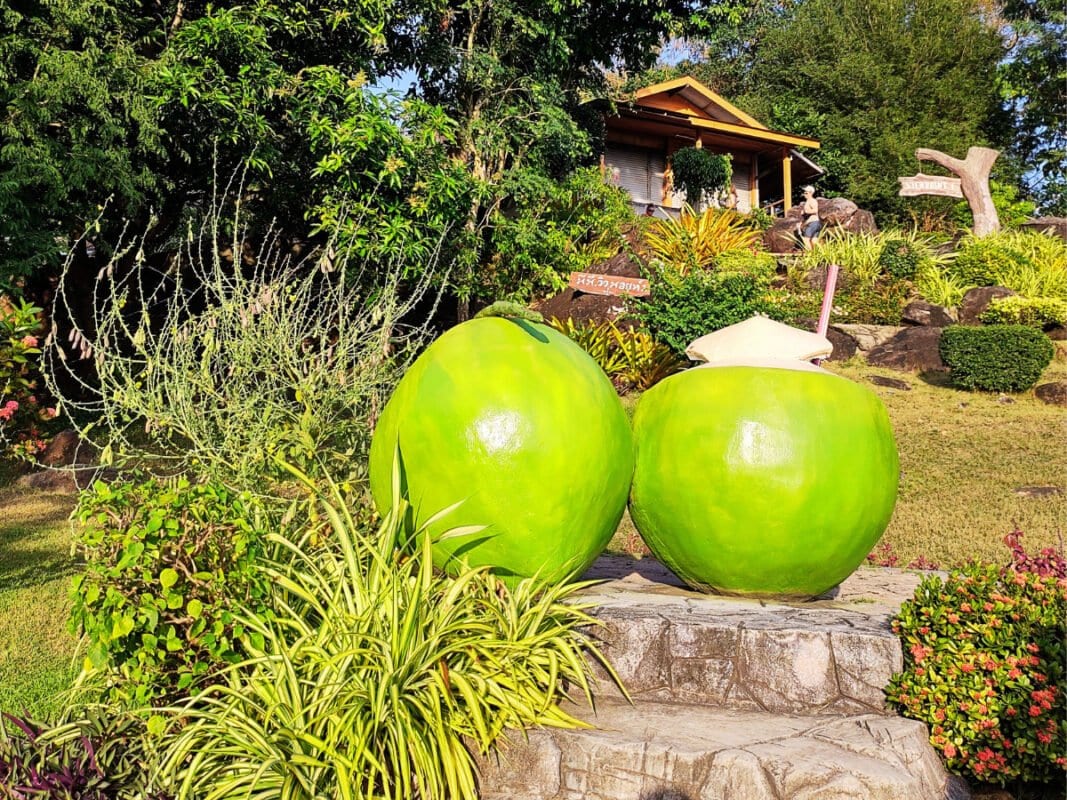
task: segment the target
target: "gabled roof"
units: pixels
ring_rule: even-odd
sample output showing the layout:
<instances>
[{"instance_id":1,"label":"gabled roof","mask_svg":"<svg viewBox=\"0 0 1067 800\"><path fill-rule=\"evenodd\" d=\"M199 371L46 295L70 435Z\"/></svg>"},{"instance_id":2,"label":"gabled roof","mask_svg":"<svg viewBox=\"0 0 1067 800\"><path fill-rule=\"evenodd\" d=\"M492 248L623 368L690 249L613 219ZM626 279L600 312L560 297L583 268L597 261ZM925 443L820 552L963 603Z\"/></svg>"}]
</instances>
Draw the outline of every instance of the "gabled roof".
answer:
<instances>
[{"instance_id":1,"label":"gabled roof","mask_svg":"<svg viewBox=\"0 0 1067 800\"><path fill-rule=\"evenodd\" d=\"M639 89L633 96L633 111L650 110L657 113L661 112L685 121L690 128L760 142L797 147L820 148L820 142L810 137L770 129L726 100L718 94L691 77L683 77Z\"/></svg>"},{"instance_id":2,"label":"gabled roof","mask_svg":"<svg viewBox=\"0 0 1067 800\"><path fill-rule=\"evenodd\" d=\"M764 125L734 106L718 94L691 77L686 76L639 89L635 94L635 98L644 106L660 107L656 100L659 95L669 98L682 98L696 110L703 112L703 116L725 122L738 122L750 127L766 129ZM673 107L669 110L679 110Z\"/></svg>"}]
</instances>

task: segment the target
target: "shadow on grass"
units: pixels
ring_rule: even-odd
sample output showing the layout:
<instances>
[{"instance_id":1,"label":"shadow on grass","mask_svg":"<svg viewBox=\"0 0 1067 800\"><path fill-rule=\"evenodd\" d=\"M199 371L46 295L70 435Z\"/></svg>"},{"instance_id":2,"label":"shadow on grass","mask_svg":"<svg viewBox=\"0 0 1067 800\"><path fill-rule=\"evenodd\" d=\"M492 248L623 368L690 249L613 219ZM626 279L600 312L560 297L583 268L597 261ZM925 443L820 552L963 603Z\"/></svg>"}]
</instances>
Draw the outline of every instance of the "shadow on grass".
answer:
<instances>
[{"instance_id":1,"label":"shadow on grass","mask_svg":"<svg viewBox=\"0 0 1067 800\"><path fill-rule=\"evenodd\" d=\"M75 574L79 563L51 538L36 543L39 531L19 525L12 527L0 527L0 592L33 587Z\"/></svg>"},{"instance_id":2,"label":"shadow on grass","mask_svg":"<svg viewBox=\"0 0 1067 800\"><path fill-rule=\"evenodd\" d=\"M15 495L5 492L0 498L0 592L30 588L72 575L78 568L78 561L70 555L67 520L73 499L63 496L45 496L28 493Z\"/></svg>"}]
</instances>

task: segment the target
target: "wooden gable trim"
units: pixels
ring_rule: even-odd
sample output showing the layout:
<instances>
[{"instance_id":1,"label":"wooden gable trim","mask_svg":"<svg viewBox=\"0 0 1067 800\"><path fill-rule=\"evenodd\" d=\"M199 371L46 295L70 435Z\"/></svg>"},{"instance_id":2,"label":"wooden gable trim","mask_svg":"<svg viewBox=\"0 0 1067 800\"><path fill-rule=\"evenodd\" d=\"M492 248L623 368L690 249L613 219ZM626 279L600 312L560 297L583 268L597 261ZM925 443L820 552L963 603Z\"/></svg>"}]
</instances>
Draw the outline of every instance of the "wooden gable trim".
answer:
<instances>
[{"instance_id":1,"label":"wooden gable trim","mask_svg":"<svg viewBox=\"0 0 1067 800\"><path fill-rule=\"evenodd\" d=\"M683 77L639 89L635 94L635 98L640 100L656 94L673 94L685 88L690 88L736 117L747 125L758 129L767 130L766 126L762 124L749 115L742 111L718 94L694 79L689 77Z\"/></svg>"},{"instance_id":2,"label":"wooden gable trim","mask_svg":"<svg viewBox=\"0 0 1067 800\"><path fill-rule=\"evenodd\" d=\"M696 128L730 134L752 139L785 145L810 147L817 149L821 146L819 140L806 137L763 129L753 129L746 126L696 118L689 118L689 123Z\"/></svg>"}]
</instances>

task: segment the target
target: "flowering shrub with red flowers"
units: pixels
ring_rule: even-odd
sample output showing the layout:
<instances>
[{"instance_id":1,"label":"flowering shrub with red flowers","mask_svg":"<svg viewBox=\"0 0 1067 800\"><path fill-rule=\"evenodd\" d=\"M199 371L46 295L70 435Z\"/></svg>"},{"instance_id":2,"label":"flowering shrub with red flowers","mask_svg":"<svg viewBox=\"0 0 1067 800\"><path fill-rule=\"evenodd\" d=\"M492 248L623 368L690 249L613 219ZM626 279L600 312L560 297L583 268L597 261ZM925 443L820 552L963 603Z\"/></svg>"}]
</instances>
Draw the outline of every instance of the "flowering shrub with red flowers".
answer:
<instances>
[{"instance_id":1,"label":"flowering shrub with red flowers","mask_svg":"<svg viewBox=\"0 0 1067 800\"><path fill-rule=\"evenodd\" d=\"M30 459L46 447L48 422L57 416L56 409L41 403L39 399L43 387L38 368L39 344L37 333L40 327L40 309L25 301L16 304L5 300L0 307L0 448L7 453Z\"/></svg>"},{"instance_id":2,"label":"flowering shrub with red flowers","mask_svg":"<svg viewBox=\"0 0 1067 800\"><path fill-rule=\"evenodd\" d=\"M1067 578L1015 569L1017 558L1007 567L973 564L952 571L943 579L935 575L923 579L913 599L904 603L892 626L904 647L904 669L893 677L887 690L888 701L906 716L926 722L930 726L932 743L941 753L949 770L985 782L1003 785L1015 781L1062 783L1067 775L1067 703L1065 697Z\"/></svg>"}]
</instances>

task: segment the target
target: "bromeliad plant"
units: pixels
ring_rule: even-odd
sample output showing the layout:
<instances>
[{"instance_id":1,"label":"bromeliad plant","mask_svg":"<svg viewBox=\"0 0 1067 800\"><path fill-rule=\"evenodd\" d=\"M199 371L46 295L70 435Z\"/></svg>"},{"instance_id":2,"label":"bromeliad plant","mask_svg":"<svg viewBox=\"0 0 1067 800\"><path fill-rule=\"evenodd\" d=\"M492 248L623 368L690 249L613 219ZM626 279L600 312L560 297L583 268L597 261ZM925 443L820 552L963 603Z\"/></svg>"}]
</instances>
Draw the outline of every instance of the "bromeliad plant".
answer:
<instances>
[{"instance_id":1,"label":"bromeliad plant","mask_svg":"<svg viewBox=\"0 0 1067 800\"><path fill-rule=\"evenodd\" d=\"M565 334L591 355L612 381L618 391L622 394L632 390L645 391L660 381L684 368L685 362L668 347L658 342L651 334L638 328L620 328L610 321L579 324L570 319L563 321L554 318L549 324Z\"/></svg>"},{"instance_id":2,"label":"bromeliad plant","mask_svg":"<svg viewBox=\"0 0 1067 800\"><path fill-rule=\"evenodd\" d=\"M427 529L412 530L408 505L400 499L400 468L393 467L393 507L376 531L358 525L336 491L320 498L322 511L331 524L326 542L316 545L308 533L294 540L276 534L269 537L279 556L263 567L274 586L274 619L245 619L244 661L228 670L218 685L207 687L172 710L164 733L160 782L179 798L269 797L290 800L321 797L456 800L476 797L476 756L494 750L505 730L539 725L573 727L581 724L559 707L567 686L588 697L591 679L585 653L602 658L582 628L594 622L573 596L580 585L540 586L527 579L511 591L484 570L466 570L453 579L434 571ZM444 535L486 535L469 528Z\"/></svg>"},{"instance_id":3,"label":"bromeliad plant","mask_svg":"<svg viewBox=\"0 0 1067 800\"><path fill-rule=\"evenodd\" d=\"M663 270L683 277L694 271L708 270L713 267L716 257L729 251L743 250L758 251L761 246L762 234L742 215L734 211L710 208L699 214L687 208L678 219L657 220L645 233L645 242L652 258L661 261Z\"/></svg>"}]
</instances>

